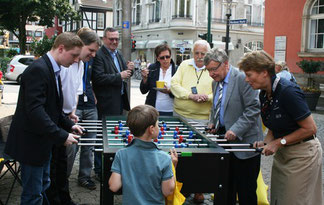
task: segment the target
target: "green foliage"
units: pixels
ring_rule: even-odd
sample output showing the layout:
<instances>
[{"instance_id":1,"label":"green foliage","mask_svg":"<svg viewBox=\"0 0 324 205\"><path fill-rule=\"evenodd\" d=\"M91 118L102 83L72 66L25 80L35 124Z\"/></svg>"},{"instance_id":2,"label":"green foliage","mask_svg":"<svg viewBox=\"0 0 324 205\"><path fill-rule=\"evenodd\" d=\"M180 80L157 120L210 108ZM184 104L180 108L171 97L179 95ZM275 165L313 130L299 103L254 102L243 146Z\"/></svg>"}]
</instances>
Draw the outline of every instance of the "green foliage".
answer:
<instances>
[{"instance_id":1,"label":"green foliage","mask_svg":"<svg viewBox=\"0 0 324 205\"><path fill-rule=\"evenodd\" d=\"M305 59L296 63L303 71L303 72L308 74L307 85L307 87L301 87L302 90L304 90L304 92L309 92L316 93L320 92L319 88L317 88L314 79L312 78L312 74L316 73L320 70L321 64L321 62L320 61L306 60Z\"/></svg>"},{"instance_id":2,"label":"green foliage","mask_svg":"<svg viewBox=\"0 0 324 205\"><path fill-rule=\"evenodd\" d=\"M321 62L319 61L307 60L303 60L301 61L300 61L296 63L303 71L305 73L311 74L312 73L317 73L319 70L321 66Z\"/></svg>"},{"instance_id":3,"label":"green foliage","mask_svg":"<svg viewBox=\"0 0 324 205\"><path fill-rule=\"evenodd\" d=\"M0 59L0 70L1 70L3 74L5 74L7 69L7 64L10 62L11 58L7 57L3 57L1 58Z\"/></svg>"},{"instance_id":4,"label":"green foliage","mask_svg":"<svg viewBox=\"0 0 324 205\"><path fill-rule=\"evenodd\" d=\"M6 53L7 57L11 58L18 54L17 50L13 49L10 49L6 51Z\"/></svg>"},{"instance_id":5,"label":"green foliage","mask_svg":"<svg viewBox=\"0 0 324 205\"><path fill-rule=\"evenodd\" d=\"M70 5L68 0L0 0L0 27L7 30L12 32L19 40L20 49L20 53L24 55L26 48L26 25L27 21L39 21L39 25L45 25L49 27L53 26L53 20L56 16L60 19L68 19L79 20L80 18L77 13Z\"/></svg>"},{"instance_id":6,"label":"green foliage","mask_svg":"<svg viewBox=\"0 0 324 205\"><path fill-rule=\"evenodd\" d=\"M42 56L48 52L51 48L54 43L56 36L54 36L51 38L50 39L45 35L42 40L38 41L35 38L33 41L31 45L31 49L33 54L38 57Z\"/></svg>"}]
</instances>

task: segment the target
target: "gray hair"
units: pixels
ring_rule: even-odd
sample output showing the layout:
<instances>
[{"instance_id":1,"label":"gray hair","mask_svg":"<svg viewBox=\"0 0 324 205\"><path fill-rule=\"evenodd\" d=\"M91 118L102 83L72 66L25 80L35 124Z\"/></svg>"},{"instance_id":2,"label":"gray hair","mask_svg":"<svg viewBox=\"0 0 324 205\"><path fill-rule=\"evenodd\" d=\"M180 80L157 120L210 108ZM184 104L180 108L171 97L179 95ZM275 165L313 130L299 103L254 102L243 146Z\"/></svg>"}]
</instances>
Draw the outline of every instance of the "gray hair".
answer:
<instances>
[{"instance_id":1,"label":"gray hair","mask_svg":"<svg viewBox=\"0 0 324 205\"><path fill-rule=\"evenodd\" d=\"M210 44L205 40L199 40L195 41L195 43L193 45L193 51L194 51L196 46L199 45L201 45L206 46L208 51L210 50Z\"/></svg>"},{"instance_id":2,"label":"gray hair","mask_svg":"<svg viewBox=\"0 0 324 205\"><path fill-rule=\"evenodd\" d=\"M281 68L279 72L283 70L285 70L289 71L289 69L286 62L284 61L279 61L275 63L276 66L280 66Z\"/></svg>"},{"instance_id":3,"label":"gray hair","mask_svg":"<svg viewBox=\"0 0 324 205\"><path fill-rule=\"evenodd\" d=\"M211 61L219 62L222 63L228 61L228 57L226 53L223 49L218 48L214 48L212 49L206 53L205 57L204 58L204 65L208 65Z\"/></svg>"}]
</instances>

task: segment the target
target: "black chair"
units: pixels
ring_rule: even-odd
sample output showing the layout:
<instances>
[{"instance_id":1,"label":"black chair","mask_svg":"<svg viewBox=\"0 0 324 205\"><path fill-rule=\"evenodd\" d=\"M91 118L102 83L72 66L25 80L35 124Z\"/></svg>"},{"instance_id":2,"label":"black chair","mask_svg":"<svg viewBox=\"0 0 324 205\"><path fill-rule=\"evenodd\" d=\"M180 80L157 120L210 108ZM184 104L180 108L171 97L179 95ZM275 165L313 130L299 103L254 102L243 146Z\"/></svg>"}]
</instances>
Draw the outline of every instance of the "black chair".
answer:
<instances>
[{"instance_id":1,"label":"black chair","mask_svg":"<svg viewBox=\"0 0 324 205\"><path fill-rule=\"evenodd\" d=\"M18 182L21 186L22 184L19 174L20 172L20 166L18 162L13 159L12 159L7 155L4 154L5 143L7 138L8 132L10 125L12 117L13 116L8 116L8 117L0 119L0 148L0 181L7 175L11 174L13 178L13 182L12 183L5 202L2 202L0 198L0 204L3 205L7 205L16 182ZM4 170L4 171L1 170L5 169Z\"/></svg>"}]
</instances>

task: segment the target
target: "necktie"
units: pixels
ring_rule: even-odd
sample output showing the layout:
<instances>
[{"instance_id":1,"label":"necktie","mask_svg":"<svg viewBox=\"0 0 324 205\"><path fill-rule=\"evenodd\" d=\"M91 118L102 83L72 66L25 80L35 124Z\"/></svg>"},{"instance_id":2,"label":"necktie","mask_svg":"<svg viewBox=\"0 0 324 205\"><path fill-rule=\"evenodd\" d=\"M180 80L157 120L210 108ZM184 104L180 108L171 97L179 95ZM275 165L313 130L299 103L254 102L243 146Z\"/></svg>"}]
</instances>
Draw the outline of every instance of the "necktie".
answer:
<instances>
[{"instance_id":1,"label":"necktie","mask_svg":"<svg viewBox=\"0 0 324 205\"><path fill-rule=\"evenodd\" d=\"M222 98L223 92L223 82L221 82L218 84L219 88L218 94L219 92L217 103L215 109L216 110L215 115L215 129L218 130L220 123L220 111Z\"/></svg>"}]
</instances>

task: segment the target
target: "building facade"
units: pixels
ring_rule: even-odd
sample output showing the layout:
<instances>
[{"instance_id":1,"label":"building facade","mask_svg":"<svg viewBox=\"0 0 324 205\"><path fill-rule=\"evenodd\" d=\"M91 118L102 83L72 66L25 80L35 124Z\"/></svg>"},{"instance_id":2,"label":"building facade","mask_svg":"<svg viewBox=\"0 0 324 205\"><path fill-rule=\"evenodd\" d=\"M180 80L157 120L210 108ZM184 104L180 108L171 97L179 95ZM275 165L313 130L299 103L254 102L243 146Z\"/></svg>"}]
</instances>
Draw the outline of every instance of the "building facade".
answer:
<instances>
[{"instance_id":1,"label":"building facade","mask_svg":"<svg viewBox=\"0 0 324 205\"><path fill-rule=\"evenodd\" d=\"M154 49L157 45L165 42L169 44L172 50L172 57L178 65L183 59L192 58L192 46L195 41L199 39L198 34L207 33L208 13L208 0L132 0L132 34L133 38L136 42L136 51L132 53L132 59L139 57L143 60L148 60L155 63ZM229 47L230 62L235 65L244 52L250 50L263 49L263 35L264 13L264 0L234 0L229 7L231 12L231 19L247 19L247 24L230 25L230 32L231 41ZM214 47L218 47L225 48L225 43L221 41L226 32L226 24L227 0L211 0L211 10L212 20L211 29ZM122 4L121 0L114 0L114 27L121 29L122 25Z\"/></svg>"},{"instance_id":2,"label":"building facade","mask_svg":"<svg viewBox=\"0 0 324 205\"><path fill-rule=\"evenodd\" d=\"M272 0L266 2L264 41L264 50L273 56L274 56L275 60L281 60L286 61L291 71L295 73L301 73L302 71L296 64L296 62L306 59L310 59L324 61L324 0L303 0L299 1L289 0L281 1L283 0ZM322 70L323 72L324 65L323 63Z\"/></svg>"},{"instance_id":3,"label":"building facade","mask_svg":"<svg viewBox=\"0 0 324 205\"><path fill-rule=\"evenodd\" d=\"M85 27L91 28L92 30L96 31L99 36L103 38L103 32L106 27L113 27L113 0L69 0L70 4L74 7L74 9L80 13L81 19L80 21L74 21L70 20L62 21L61 24L63 32L68 31L76 31L80 28Z\"/></svg>"}]
</instances>

